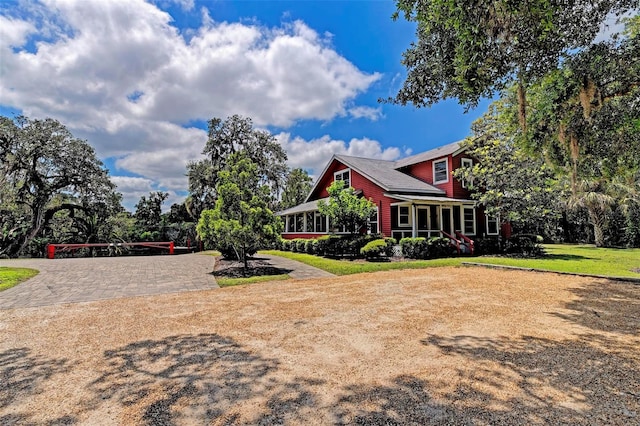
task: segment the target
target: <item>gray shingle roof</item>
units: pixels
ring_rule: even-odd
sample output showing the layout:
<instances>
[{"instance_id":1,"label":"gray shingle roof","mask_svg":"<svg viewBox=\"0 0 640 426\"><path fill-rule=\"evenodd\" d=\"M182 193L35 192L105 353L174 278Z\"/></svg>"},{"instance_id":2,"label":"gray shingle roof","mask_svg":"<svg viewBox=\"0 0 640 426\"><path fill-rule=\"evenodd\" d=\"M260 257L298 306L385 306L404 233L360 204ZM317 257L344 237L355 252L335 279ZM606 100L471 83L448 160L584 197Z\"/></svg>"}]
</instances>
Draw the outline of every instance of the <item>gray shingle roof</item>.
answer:
<instances>
[{"instance_id":1,"label":"gray shingle roof","mask_svg":"<svg viewBox=\"0 0 640 426\"><path fill-rule=\"evenodd\" d=\"M458 141L442 146L433 149L422 153L399 160L394 163L394 167L397 169L425 161L440 158L448 155L453 154L461 149L461 142L463 141Z\"/></svg>"},{"instance_id":2,"label":"gray shingle roof","mask_svg":"<svg viewBox=\"0 0 640 426\"><path fill-rule=\"evenodd\" d=\"M336 155L335 159L350 167L382 188L387 191L394 192L402 192L432 194L444 194L445 191L411 176L396 170L396 163L392 161L365 158L340 155Z\"/></svg>"},{"instance_id":3,"label":"gray shingle roof","mask_svg":"<svg viewBox=\"0 0 640 426\"><path fill-rule=\"evenodd\" d=\"M318 210L317 204L319 200L316 200L308 202L274 213L278 216L283 216L289 214L293 214L305 212ZM327 200L327 198L323 198L323 200Z\"/></svg>"}]
</instances>

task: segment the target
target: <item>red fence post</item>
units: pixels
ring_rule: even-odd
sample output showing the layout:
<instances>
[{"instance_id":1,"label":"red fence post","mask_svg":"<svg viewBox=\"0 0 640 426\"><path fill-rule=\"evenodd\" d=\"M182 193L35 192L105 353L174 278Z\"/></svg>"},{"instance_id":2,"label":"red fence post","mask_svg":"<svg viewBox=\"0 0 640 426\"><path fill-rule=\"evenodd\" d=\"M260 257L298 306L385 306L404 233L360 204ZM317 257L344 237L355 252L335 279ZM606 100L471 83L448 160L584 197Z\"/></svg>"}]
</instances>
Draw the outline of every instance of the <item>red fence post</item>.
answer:
<instances>
[{"instance_id":1,"label":"red fence post","mask_svg":"<svg viewBox=\"0 0 640 426\"><path fill-rule=\"evenodd\" d=\"M170 242L169 247L169 254L173 255L174 253L174 242Z\"/></svg>"},{"instance_id":2,"label":"red fence post","mask_svg":"<svg viewBox=\"0 0 640 426\"><path fill-rule=\"evenodd\" d=\"M55 246L52 244L48 244L47 247L47 257L50 259L54 259L55 255Z\"/></svg>"}]
</instances>

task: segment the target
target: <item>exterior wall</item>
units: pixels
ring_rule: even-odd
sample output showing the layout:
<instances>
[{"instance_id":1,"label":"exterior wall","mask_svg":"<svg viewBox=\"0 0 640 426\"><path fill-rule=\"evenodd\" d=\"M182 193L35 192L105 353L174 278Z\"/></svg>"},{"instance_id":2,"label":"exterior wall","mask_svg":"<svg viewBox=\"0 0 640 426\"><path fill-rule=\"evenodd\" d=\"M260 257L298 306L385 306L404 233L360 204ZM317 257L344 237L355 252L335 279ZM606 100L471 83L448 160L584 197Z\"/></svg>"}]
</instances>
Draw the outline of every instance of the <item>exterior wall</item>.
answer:
<instances>
[{"instance_id":1,"label":"exterior wall","mask_svg":"<svg viewBox=\"0 0 640 426\"><path fill-rule=\"evenodd\" d=\"M391 222L390 205L393 201L383 195L385 191L377 185L373 183L353 169L351 172L351 186L358 190L362 191L364 197L368 199L371 198L378 208L378 214L379 232L389 237L391 233Z\"/></svg>"},{"instance_id":2,"label":"exterior wall","mask_svg":"<svg viewBox=\"0 0 640 426\"><path fill-rule=\"evenodd\" d=\"M438 160L445 157L437 158L409 166L402 171L425 182L435 186L445 191L447 197L453 198L470 199L470 192L466 189L462 187L462 182L452 176L451 177L451 172L462 166L461 165L461 158L472 158L465 154L461 154L454 157L450 155L446 157L448 161L449 173L449 181L445 183L434 185L433 180L433 160Z\"/></svg>"},{"instance_id":3,"label":"exterior wall","mask_svg":"<svg viewBox=\"0 0 640 426\"><path fill-rule=\"evenodd\" d=\"M324 233L282 233L281 235L283 239L285 239L289 240L298 238L309 239L315 239L323 236L327 234Z\"/></svg>"},{"instance_id":4,"label":"exterior wall","mask_svg":"<svg viewBox=\"0 0 640 426\"><path fill-rule=\"evenodd\" d=\"M453 198L466 199L470 199L471 193L467 189L462 187L462 182L459 180L450 176L451 189L451 193ZM461 162L463 158L473 159L469 156L465 154L461 154L452 158L450 164L453 168L450 170L455 170L461 167Z\"/></svg>"},{"instance_id":5,"label":"exterior wall","mask_svg":"<svg viewBox=\"0 0 640 426\"><path fill-rule=\"evenodd\" d=\"M333 181L335 172L350 168L336 160L334 160L327 170L324 176L321 177L321 180L317 186L314 192L309 199L314 200L328 197L328 193L326 188L330 186ZM353 183L350 184L353 186Z\"/></svg>"}]
</instances>

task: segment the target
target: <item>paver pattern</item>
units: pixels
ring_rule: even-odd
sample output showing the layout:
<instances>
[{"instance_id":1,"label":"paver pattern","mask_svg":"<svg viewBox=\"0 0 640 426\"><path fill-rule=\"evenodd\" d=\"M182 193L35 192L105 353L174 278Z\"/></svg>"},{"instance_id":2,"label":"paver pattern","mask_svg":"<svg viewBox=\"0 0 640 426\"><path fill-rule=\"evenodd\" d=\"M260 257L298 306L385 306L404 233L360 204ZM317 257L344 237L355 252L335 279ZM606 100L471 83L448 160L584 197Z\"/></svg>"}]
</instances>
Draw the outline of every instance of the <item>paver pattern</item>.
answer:
<instances>
[{"instance_id":1,"label":"paver pattern","mask_svg":"<svg viewBox=\"0 0 640 426\"><path fill-rule=\"evenodd\" d=\"M0 260L0 266L32 268L41 271L38 275L23 283L0 293L0 309L44 306L64 303L85 302L108 299L210 289L218 287L212 273L215 258L200 254L179 255L85 258Z\"/></svg>"},{"instance_id":2,"label":"paver pattern","mask_svg":"<svg viewBox=\"0 0 640 426\"><path fill-rule=\"evenodd\" d=\"M269 263L275 267L292 271L287 274L292 278L297 279L326 278L336 276L333 274L317 268L291 259L262 253L256 255L260 258L268 259Z\"/></svg>"}]
</instances>

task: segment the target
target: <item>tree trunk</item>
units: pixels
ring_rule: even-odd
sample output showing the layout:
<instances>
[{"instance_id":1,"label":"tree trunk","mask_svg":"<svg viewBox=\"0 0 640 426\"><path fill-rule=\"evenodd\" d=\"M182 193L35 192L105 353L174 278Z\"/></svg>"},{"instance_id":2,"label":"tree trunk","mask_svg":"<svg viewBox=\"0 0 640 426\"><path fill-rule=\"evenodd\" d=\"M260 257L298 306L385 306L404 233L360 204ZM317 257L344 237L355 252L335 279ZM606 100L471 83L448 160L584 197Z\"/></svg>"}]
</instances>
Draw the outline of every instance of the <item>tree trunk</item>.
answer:
<instances>
[{"instance_id":1,"label":"tree trunk","mask_svg":"<svg viewBox=\"0 0 640 426\"><path fill-rule=\"evenodd\" d=\"M589 209L589 214L592 224L594 228L594 238L596 247L605 247L604 233L605 219L604 213L602 213L592 209Z\"/></svg>"},{"instance_id":2,"label":"tree trunk","mask_svg":"<svg viewBox=\"0 0 640 426\"><path fill-rule=\"evenodd\" d=\"M523 133L527 133L527 125L526 118L527 113L526 108L527 110L526 99L526 90L523 83L522 78L519 78L517 87L518 103L518 111L519 123Z\"/></svg>"}]
</instances>

